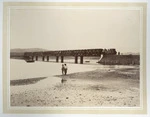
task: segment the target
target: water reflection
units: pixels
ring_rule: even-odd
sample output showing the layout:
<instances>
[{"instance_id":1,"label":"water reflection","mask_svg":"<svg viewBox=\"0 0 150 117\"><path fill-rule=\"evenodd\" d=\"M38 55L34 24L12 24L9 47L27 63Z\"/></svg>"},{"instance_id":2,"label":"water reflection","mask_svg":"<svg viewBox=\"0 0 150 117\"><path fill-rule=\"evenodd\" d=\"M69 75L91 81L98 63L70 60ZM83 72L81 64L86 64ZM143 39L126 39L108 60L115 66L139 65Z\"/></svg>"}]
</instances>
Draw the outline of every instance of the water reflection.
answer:
<instances>
[{"instance_id":1,"label":"water reflection","mask_svg":"<svg viewBox=\"0 0 150 117\"><path fill-rule=\"evenodd\" d=\"M67 82L68 81L64 78L62 78L61 83L63 84Z\"/></svg>"}]
</instances>

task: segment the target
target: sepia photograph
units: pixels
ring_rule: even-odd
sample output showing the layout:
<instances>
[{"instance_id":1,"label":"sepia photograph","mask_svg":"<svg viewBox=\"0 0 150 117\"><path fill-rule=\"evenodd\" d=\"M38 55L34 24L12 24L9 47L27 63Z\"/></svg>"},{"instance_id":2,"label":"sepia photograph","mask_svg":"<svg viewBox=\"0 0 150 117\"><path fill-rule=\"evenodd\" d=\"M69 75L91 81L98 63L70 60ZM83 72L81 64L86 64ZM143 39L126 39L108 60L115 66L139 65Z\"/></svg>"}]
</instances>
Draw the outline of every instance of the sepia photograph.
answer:
<instances>
[{"instance_id":1,"label":"sepia photograph","mask_svg":"<svg viewBox=\"0 0 150 117\"><path fill-rule=\"evenodd\" d=\"M4 64L6 72L4 79L4 99L6 103L4 107L5 112L12 112L11 109L17 112L24 110L30 113L37 109L37 111L51 110L50 113L58 109L62 113L67 113L68 110L76 112L76 110L90 110L98 112L106 113L106 110L116 113L129 113L131 114L146 113L146 85L145 64L146 26L146 3L101 3L97 4L91 3L23 3L12 3L6 2L4 5L4 33L5 39L4 43L5 47L4 54L5 60Z\"/></svg>"}]
</instances>

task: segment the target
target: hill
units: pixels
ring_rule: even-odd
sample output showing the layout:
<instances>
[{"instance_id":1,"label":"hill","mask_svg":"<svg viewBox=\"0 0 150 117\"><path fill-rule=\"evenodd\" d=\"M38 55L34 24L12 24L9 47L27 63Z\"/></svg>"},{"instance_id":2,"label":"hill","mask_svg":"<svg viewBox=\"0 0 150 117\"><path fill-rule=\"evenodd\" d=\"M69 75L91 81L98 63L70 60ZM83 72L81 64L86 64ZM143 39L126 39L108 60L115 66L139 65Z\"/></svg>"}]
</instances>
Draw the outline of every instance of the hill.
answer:
<instances>
[{"instance_id":1,"label":"hill","mask_svg":"<svg viewBox=\"0 0 150 117\"><path fill-rule=\"evenodd\" d=\"M11 49L10 52L22 53L27 52L33 52L37 51L35 52L44 51L48 51L46 49L36 48L26 48L28 49L24 48L26 49L16 48L15 49Z\"/></svg>"},{"instance_id":2,"label":"hill","mask_svg":"<svg viewBox=\"0 0 150 117\"><path fill-rule=\"evenodd\" d=\"M23 59L24 53L27 52L34 52L47 51L46 49L36 48L26 48L28 49L24 48L26 49L16 48L15 49L11 49L10 52L10 58L21 59Z\"/></svg>"}]
</instances>

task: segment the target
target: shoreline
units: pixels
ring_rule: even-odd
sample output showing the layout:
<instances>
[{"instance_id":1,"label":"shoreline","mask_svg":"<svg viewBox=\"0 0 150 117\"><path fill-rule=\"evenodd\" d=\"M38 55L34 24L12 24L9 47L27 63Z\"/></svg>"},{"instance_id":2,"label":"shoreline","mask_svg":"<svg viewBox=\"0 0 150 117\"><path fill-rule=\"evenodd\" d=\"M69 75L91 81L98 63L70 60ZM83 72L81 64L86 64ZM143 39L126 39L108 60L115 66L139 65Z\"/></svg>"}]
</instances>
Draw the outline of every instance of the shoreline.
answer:
<instances>
[{"instance_id":1,"label":"shoreline","mask_svg":"<svg viewBox=\"0 0 150 117\"><path fill-rule=\"evenodd\" d=\"M32 107L36 106L53 107L79 106L84 107L88 106L92 107L96 106L101 107L118 107L116 106L123 107L138 107L140 103L139 77L139 67L136 67L132 68L127 68L109 69L101 70L103 69L98 69L91 71L75 73L72 73L65 76L65 75L57 75L53 76L59 80L52 85L49 83L53 80L49 80L52 78L47 78L39 81L37 86L32 89L33 88L26 88L28 87L32 87L32 85L24 85L24 90L20 92L21 91L14 91L21 86L11 86L11 106L23 106ZM48 83L46 87L44 87L45 83ZM64 79L63 83L62 79Z\"/></svg>"}]
</instances>

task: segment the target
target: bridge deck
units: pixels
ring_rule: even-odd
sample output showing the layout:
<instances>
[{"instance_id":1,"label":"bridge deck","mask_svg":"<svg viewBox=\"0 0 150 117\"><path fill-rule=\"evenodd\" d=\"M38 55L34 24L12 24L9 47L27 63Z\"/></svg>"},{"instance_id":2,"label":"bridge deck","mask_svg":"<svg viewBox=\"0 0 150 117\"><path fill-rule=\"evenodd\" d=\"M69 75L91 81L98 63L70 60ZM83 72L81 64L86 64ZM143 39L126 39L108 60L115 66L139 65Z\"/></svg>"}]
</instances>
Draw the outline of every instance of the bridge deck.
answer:
<instances>
[{"instance_id":1,"label":"bridge deck","mask_svg":"<svg viewBox=\"0 0 150 117\"><path fill-rule=\"evenodd\" d=\"M53 51L49 51L35 52L25 52L25 54L23 55L28 56L101 56L101 54L105 52L104 51L103 49L83 49L79 50L63 50ZM112 54L116 54L116 50L114 49L105 50L108 51L106 52Z\"/></svg>"}]
</instances>

